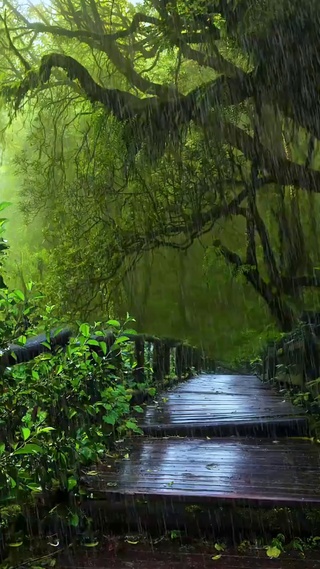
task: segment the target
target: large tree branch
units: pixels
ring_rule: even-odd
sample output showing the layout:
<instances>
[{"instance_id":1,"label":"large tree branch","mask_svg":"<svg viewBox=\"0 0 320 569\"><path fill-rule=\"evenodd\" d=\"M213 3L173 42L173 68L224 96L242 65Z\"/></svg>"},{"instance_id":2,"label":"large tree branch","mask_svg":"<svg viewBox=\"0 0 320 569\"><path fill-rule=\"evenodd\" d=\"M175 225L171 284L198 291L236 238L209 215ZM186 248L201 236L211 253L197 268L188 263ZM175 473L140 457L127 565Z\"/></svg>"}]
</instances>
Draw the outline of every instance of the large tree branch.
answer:
<instances>
[{"instance_id":1,"label":"large tree branch","mask_svg":"<svg viewBox=\"0 0 320 569\"><path fill-rule=\"evenodd\" d=\"M217 126L220 131L221 140L224 140L234 147L239 149L249 161L256 161L260 168L267 171L274 182L283 185L292 185L295 187L303 189L309 192L320 193L320 171L308 169L287 159L282 158L271 152L259 142L242 129L229 122L221 121Z\"/></svg>"},{"instance_id":2,"label":"large tree branch","mask_svg":"<svg viewBox=\"0 0 320 569\"><path fill-rule=\"evenodd\" d=\"M245 73L237 67L231 62L225 59L219 52L218 47L215 51L215 55L209 55L193 48L188 45L185 35L183 34L179 37L177 37L172 40L173 44L179 47L180 51L186 59L194 60L201 66L211 67L212 68L219 72L229 76L236 76L239 80L244 78Z\"/></svg>"},{"instance_id":3,"label":"large tree branch","mask_svg":"<svg viewBox=\"0 0 320 569\"><path fill-rule=\"evenodd\" d=\"M78 81L86 96L92 103L99 102L112 112L121 120L129 119L138 114L144 109L156 105L157 98L141 99L127 92L121 91L117 89L107 89L96 83L86 68L72 57L61 54L54 53L43 57L41 63L39 71L39 77L41 82L45 83L50 80L51 72L53 67L58 67L65 70L69 79Z\"/></svg>"},{"instance_id":4,"label":"large tree branch","mask_svg":"<svg viewBox=\"0 0 320 569\"><path fill-rule=\"evenodd\" d=\"M29 22L27 26L20 28L15 28L15 31L28 30L32 30L38 33L48 33L55 36L64 37L72 39L76 39L87 44L92 48L97 49L105 53L116 68L127 78L129 82L142 92L156 95L163 98L167 98L169 90L166 86L151 81L137 72L129 58L123 55L115 40L121 36L121 31L114 34L106 34L96 33L92 31L84 30L72 30L57 26L49 26L40 22L34 23ZM131 29L137 28L142 19L140 14L136 14L137 18L133 20Z\"/></svg>"},{"instance_id":5,"label":"large tree branch","mask_svg":"<svg viewBox=\"0 0 320 569\"><path fill-rule=\"evenodd\" d=\"M210 121L210 112L212 108L218 108L222 105L231 105L236 104L251 96L253 92L252 77L248 74L240 81L236 78L221 77L207 84L195 89L186 96L181 95L170 97L168 89L166 99L159 101L157 97L152 97L141 99L127 92L105 88L95 82L86 68L72 57L66 55L53 53L42 58L39 74L41 81L45 82L49 81L51 73L53 67L60 67L66 71L70 79L78 81L88 99L92 102L100 102L121 120L129 119L135 116L142 117L147 121L149 130L153 128L156 137L159 128L170 133L170 129L189 124L192 119L204 128L210 127L214 136L240 150L247 159L256 163L270 174L270 182L278 183L282 185L292 185L310 192L320 193L320 171L308 169L287 159L275 155L245 131L233 124L219 117L219 121ZM24 96L29 89L38 85L35 74L28 75L21 86L20 95Z\"/></svg>"}]
</instances>

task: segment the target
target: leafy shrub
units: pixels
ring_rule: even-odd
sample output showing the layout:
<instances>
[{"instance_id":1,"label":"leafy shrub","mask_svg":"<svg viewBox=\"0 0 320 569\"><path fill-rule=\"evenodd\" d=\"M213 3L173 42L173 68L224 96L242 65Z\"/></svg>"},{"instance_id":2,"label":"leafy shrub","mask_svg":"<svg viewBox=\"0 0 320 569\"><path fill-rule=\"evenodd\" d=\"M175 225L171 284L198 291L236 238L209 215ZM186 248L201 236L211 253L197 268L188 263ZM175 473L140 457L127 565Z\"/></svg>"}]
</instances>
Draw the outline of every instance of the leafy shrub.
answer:
<instances>
[{"instance_id":1,"label":"leafy shrub","mask_svg":"<svg viewBox=\"0 0 320 569\"><path fill-rule=\"evenodd\" d=\"M136 383L133 372L135 365L134 347L127 336L136 332L129 328L133 320L128 317L123 326L116 320L95 323L92 327L86 323L78 323L75 331L67 346L58 348L50 348L50 330L56 328L55 334L60 333L55 320L53 306L44 306L42 295L35 293L31 282L26 291L28 297L20 290L9 291L4 287L0 289L0 346L4 347L13 342L24 345L28 335L34 336L39 330L46 331L44 345L47 351L27 362L0 369L0 532L7 531L16 517L41 493L45 495L57 489L68 492L78 490L81 470L84 466L98 461L103 458L115 437L141 433L133 416L142 411L141 407L131 405L132 395L141 385ZM2 237L4 223L0 223L0 241ZM147 390L154 391L150 385L142 385Z\"/></svg>"},{"instance_id":2,"label":"leafy shrub","mask_svg":"<svg viewBox=\"0 0 320 569\"><path fill-rule=\"evenodd\" d=\"M122 326L117 321L108 321L104 327L99 323L92 327L82 323L65 349L60 348L54 353L50 352L41 354L31 361L8 368L0 379L1 400L0 417L0 490L2 498L15 498L22 493L52 489L57 486L70 490L77 484L81 466L97 460L103 456L112 437L132 432L139 433L136 421L132 416L131 400L134 378L126 369L128 334L134 331ZM104 340L97 340L92 336L103 337L113 332L115 340L110 348ZM143 411L137 405L135 411Z\"/></svg>"}]
</instances>

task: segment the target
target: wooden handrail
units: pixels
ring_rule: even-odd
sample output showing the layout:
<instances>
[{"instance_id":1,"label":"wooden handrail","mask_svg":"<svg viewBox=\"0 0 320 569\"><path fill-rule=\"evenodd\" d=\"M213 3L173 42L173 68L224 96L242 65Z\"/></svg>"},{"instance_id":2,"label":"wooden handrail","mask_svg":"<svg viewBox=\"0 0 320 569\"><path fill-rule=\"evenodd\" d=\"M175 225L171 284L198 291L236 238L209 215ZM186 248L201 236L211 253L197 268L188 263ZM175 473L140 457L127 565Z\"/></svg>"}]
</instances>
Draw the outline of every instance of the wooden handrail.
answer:
<instances>
[{"instance_id":1,"label":"wooden handrail","mask_svg":"<svg viewBox=\"0 0 320 569\"><path fill-rule=\"evenodd\" d=\"M198 348L189 345L185 342L170 338L161 338L146 334L126 334L130 341L135 344L135 355L137 364L135 374L138 378L142 379L144 375L145 361L145 344L153 344L153 349L152 364L154 379L159 381L170 374L171 350L175 349L175 369L177 377L181 378L193 368L197 371L210 367L209 362ZM0 353L0 369L4 370L5 368L30 361L42 353L51 351L47 346L48 340L48 336L44 333L29 339L23 345L11 344ZM65 348L72 337L73 333L71 329L67 328L56 332L52 331L50 334L50 340L51 350L60 347ZM106 342L109 350L117 337L111 332L102 337L92 336L92 339ZM99 346L94 346L90 345L90 350L100 352Z\"/></svg>"}]
</instances>

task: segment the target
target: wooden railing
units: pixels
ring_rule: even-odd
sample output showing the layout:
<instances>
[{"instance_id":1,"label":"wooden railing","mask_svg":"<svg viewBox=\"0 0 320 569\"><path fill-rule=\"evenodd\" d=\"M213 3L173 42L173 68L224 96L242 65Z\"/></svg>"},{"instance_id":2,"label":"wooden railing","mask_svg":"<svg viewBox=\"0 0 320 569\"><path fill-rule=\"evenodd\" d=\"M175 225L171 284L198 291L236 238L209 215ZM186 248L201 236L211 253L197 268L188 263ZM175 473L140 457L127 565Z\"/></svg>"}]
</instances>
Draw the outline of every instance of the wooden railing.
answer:
<instances>
[{"instance_id":1,"label":"wooden railing","mask_svg":"<svg viewBox=\"0 0 320 569\"><path fill-rule=\"evenodd\" d=\"M264 380L297 386L304 389L306 382L316 379L320 374L320 339L318 335L318 331L311 325L307 324L300 329L295 330L293 333L285 335L282 339L277 342L270 343L266 348L262 358L262 376Z\"/></svg>"},{"instance_id":2,"label":"wooden railing","mask_svg":"<svg viewBox=\"0 0 320 569\"><path fill-rule=\"evenodd\" d=\"M134 344L134 352L135 364L134 373L137 381L142 381L152 372L154 381L161 382L165 377L174 375L180 379L192 373L214 368L214 362L204 356L203 351L182 341L166 338L159 338L154 336L142 334L128 334L129 342ZM29 361L42 353L50 351L45 344L49 341L45 333L30 339L23 345L12 344L0 352L0 370L18 364ZM55 351L59 347L65 348L72 337L72 330L64 329L56 333L52 332L50 336L51 351ZM93 337L100 341L105 341L109 350L116 339L114 334L110 333L103 337ZM90 350L99 352L99 346L90 346Z\"/></svg>"}]
</instances>

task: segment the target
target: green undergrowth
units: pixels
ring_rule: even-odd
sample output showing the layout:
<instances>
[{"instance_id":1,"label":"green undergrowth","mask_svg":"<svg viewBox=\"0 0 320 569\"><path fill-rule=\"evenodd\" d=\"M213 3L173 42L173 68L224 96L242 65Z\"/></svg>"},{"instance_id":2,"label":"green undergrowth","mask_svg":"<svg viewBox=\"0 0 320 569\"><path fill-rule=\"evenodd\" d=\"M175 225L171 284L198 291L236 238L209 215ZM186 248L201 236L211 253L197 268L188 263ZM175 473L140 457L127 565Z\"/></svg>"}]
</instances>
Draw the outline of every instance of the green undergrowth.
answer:
<instances>
[{"instance_id":1,"label":"green undergrowth","mask_svg":"<svg viewBox=\"0 0 320 569\"><path fill-rule=\"evenodd\" d=\"M25 551L32 541L32 535L42 536L51 534L76 536L90 536L92 520L83 513L81 505L87 498L87 491L81 487L81 476L95 465L102 463L107 456L120 457L119 444L142 432L138 425L139 416L143 411L143 399L155 397L157 392L151 368L145 367L145 382L137 381L134 343L127 336L137 333L131 327L135 321L128 317L123 324L114 319L93 324L78 323L67 347L51 349L50 331L61 332L53 315L54 307L49 306L37 313L37 296L30 285L27 299L22 291L0 290L0 337L2 346L11 341L23 345L28 341L26 334L21 334L21 322L26 318L37 321L37 329L31 325L27 335L32 338L39 329L47 331L44 344L48 351L27 362L2 369L0 377L0 558L6 559L17 550ZM171 376L166 378L160 388L174 383L173 370ZM111 333L115 339L111 346L99 338L107 338ZM141 404L136 404L140 396Z\"/></svg>"},{"instance_id":2,"label":"green undergrowth","mask_svg":"<svg viewBox=\"0 0 320 569\"><path fill-rule=\"evenodd\" d=\"M142 393L152 396L156 393L152 378L152 369L143 383L136 382L134 346L126 334L136 333L131 327L134 321L128 317L124 323L113 320L93 324L78 323L68 346L51 351L50 330L59 331L58 323L54 317L55 307L46 305L44 297L36 291L32 283L28 284L25 291L7 289L4 280L0 274L0 347L4 347L11 343L24 345L29 337L44 331L46 339L43 343L48 351L28 362L0 368L0 558L5 558L9 550L22 548L32 531L43 529L43 525L52 526L57 518L57 507L60 502L64 503L64 522L71 528L78 528L82 524L80 479L82 470L100 461L112 450L114 440L141 433L137 423L137 416L144 410L133 402L133 394ZM0 270L1 274L8 246L4 238L5 217L0 219ZM95 338L106 338L111 332L116 341L108 343ZM10 204L0 203L1 213Z\"/></svg>"},{"instance_id":3,"label":"green undergrowth","mask_svg":"<svg viewBox=\"0 0 320 569\"><path fill-rule=\"evenodd\" d=\"M76 488L81 467L101 459L114 438L141 432L132 413L143 412L140 406L131 407L132 391L139 388L134 380L131 365L131 346L127 345L126 327L112 320L105 325L98 323L92 327L86 324L81 324L65 350L60 349L55 353L44 353L30 362L14 366L5 370L0 380L1 397L0 420L0 494L2 504L25 501L35 493L59 488L69 490ZM90 339L93 334L103 335L107 326L117 336L114 344L109 351L105 343ZM101 349L101 355L91 350L93 344ZM155 392L151 386L142 385L151 392ZM5 292L0 298L5 303Z\"/></svg>"}]
</instances>

